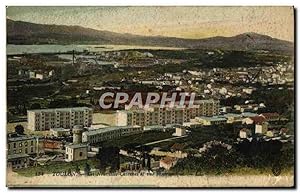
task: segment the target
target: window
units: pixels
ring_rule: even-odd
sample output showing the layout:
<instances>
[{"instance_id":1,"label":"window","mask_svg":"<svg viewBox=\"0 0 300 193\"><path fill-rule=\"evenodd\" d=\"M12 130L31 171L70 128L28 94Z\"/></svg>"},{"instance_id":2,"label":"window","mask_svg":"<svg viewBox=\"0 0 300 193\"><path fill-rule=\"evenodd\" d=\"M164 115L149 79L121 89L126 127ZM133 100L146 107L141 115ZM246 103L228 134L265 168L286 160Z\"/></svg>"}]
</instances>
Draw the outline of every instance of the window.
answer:
<instances>
[{"instance_id":1,"label":"window","mask_svg":"<svg viewBox=\"0 0 300 193\"><path fill-rule=\"evenodd\" d=\"M24 144L26 148L28 144L28 143L27 140Z\"/></svg>"},{"instance_id":2,"label":"window","mask_svg":"<svg viewBox=\"0 0 300 193\"><path fill-rule=\"evenodd\" d=\"M82 157L83 153L81 152L80 151L79 156Z\"/></svg>"},{"instance_id":3,"label":"window","mask_svg":"<svg viewBox=\"0 0 300 193\"><path fill-rule=\"evenodd\" d=\"M15 149L16 147L16 143L15 142L13 146L14 146Z\"/></svg>"},{"instance_id":4,"label":"window","mask_svg":"<svg viewBox=\"0 0 300 193\"><path fill-rule=\"evenodd\" d=\"M31 145L33 145L33 141L31 141Z\"/></svg>"},{"instance_id":5,"label":"window","mask_svg":"<svg viewBox=\"0 0 300 193\"><path fill-rule=\"evenodd\" d=\"M33 147L31 147L31 153L33 153Z\"/></svg>"},{"instance_id":6,"label":"window","mask_svg":"<svg viewBox=\"0 0 300 193\"><path fill-rule=\"evenodd\" d=\"M19 153L22 153L22 149L21 150L20 148Z\"/></svg>"},{"instance_id":7,"label":"window","mask_svg":"<svg viewBox=\"0 0 300 193\"><path fill-rule=\"evenodd\" d=\"M28 153L28 149L26 147L25 151L26 155Z\"/></svg>"}]
</instances>

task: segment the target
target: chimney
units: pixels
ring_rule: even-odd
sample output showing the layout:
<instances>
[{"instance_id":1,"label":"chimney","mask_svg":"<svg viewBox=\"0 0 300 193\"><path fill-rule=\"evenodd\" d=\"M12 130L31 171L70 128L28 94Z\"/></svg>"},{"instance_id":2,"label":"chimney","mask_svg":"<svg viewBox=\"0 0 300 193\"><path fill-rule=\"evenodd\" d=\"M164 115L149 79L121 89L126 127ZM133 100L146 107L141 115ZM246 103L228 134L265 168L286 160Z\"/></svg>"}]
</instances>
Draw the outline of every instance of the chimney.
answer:
<instances>
[{"instance_id":1,"label":"chimney","mask_svg":"<svg viewBox=\"0 0 300 193\"><path fill-rule=\"evenodd\" d=\"M72 53L72 64L74 67L75 61L75 50L73 50Z\"/></svg>"}]
</instances>

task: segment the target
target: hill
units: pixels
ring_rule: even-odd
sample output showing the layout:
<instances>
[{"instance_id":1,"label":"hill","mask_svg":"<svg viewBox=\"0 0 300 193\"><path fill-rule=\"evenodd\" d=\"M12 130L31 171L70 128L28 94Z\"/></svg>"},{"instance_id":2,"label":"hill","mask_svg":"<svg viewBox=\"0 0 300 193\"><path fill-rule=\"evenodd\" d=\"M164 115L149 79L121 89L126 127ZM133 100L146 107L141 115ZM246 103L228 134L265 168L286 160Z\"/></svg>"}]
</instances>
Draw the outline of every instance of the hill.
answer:
<instances>
[{"instance_id":1,"label":"hill","mask_svg":"<svg viewBox=\"0 0 300 193\"><path fill-rule=\"evenodd\" d=\"M122 34L108 31L104 31L78 26L56 25L37 24L28 22L18 21L7 19L7 43L10 44L102 44L125 45L156 46L182 47L196 49L213 49L236 50L271 50L292 52L294 48L293 43L268 36L250 32L230 37L221 37L221 36L202 39L188 39L171 37L155 36L144 36L129 34Z\"/></svg>"}]
</instances>

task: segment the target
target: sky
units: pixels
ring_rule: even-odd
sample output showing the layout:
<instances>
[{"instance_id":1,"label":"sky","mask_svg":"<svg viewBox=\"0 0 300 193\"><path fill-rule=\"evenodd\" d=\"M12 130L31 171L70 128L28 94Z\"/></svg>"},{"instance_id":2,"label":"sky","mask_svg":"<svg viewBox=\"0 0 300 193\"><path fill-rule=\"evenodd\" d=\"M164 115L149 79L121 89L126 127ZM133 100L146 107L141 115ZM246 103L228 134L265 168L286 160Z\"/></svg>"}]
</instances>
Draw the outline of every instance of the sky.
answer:
<instances>
[{"instance_id":1,"label":"sky","mask_svg":"<svg viewBox=\"0 0 300 193\"><path fill-rule=\"evenodd\" d=\"M7 7L6 17L15 20L44 24L71 25L76 25L101 30L111 31L121 33L127 33L150 36L165 36L197 39L218 36L232 36L248 32L254 32L289 41L294 41L294 22L293 7L198 7L126 7L33 7L28 6L24 7Z\"/></svg>"}]
</instances>

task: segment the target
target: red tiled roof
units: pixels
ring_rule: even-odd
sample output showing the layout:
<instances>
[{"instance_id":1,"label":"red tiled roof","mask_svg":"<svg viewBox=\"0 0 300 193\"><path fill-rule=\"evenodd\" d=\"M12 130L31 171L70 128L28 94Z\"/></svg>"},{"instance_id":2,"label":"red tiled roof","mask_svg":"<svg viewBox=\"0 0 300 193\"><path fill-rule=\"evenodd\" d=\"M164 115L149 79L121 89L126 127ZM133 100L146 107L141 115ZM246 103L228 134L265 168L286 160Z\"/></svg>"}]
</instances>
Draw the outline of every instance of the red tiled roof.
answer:
<instances>
[{"instance_id":1,"label":"red tiled roof","mask_svg":"<svg viewBox=\"0 0 300 193\"><path fill-rule=\"evenodd\" d=\"M173 157L166 157L160 161L166 164L171 164L171 163L176 161L177 159Z\"/></svg>"},{"instance_id":2,"label":"red tiled roof","mask_svg":"<svg viewBox=\"0 0 300 193\"><path fill-rule=\"evenodd\" d=\"M249 130L250 129L244 128L243 128L239 131L244 131L245 132Z\"/></svg>"},{"instance_id":3,"label":"red tiled roof","mask_svg":"<svg viewBox=\"0 0 300 193\"><path fill-rule=\"evenodd\" d=\"M288 131L288 128L282 128L281 127L280 132L285 133L289 132Z\"/></svg>"},{"instance_id":4,"label":"red tiled roof","mask_svg":"<svg viewBox=\"0 0 300 193\"><path fill-rule=\"evenodd\" d=\"M256 116L254 117L250 117L250 119L252 119L255 124L260 124L267 121L266 120L264 117L260 116Z\"/></svg>"},{"instance_id":5,"label":"red tiled roof","mask_svg":"<svg viewBox=\"0 0 300 193\"><path fill-rule=\"evenodd\" d=\"M277 113L262 113L261 115L267 119L269 119L275 117L279 117L279 114Z\"/></svg>"}]
</instances>

